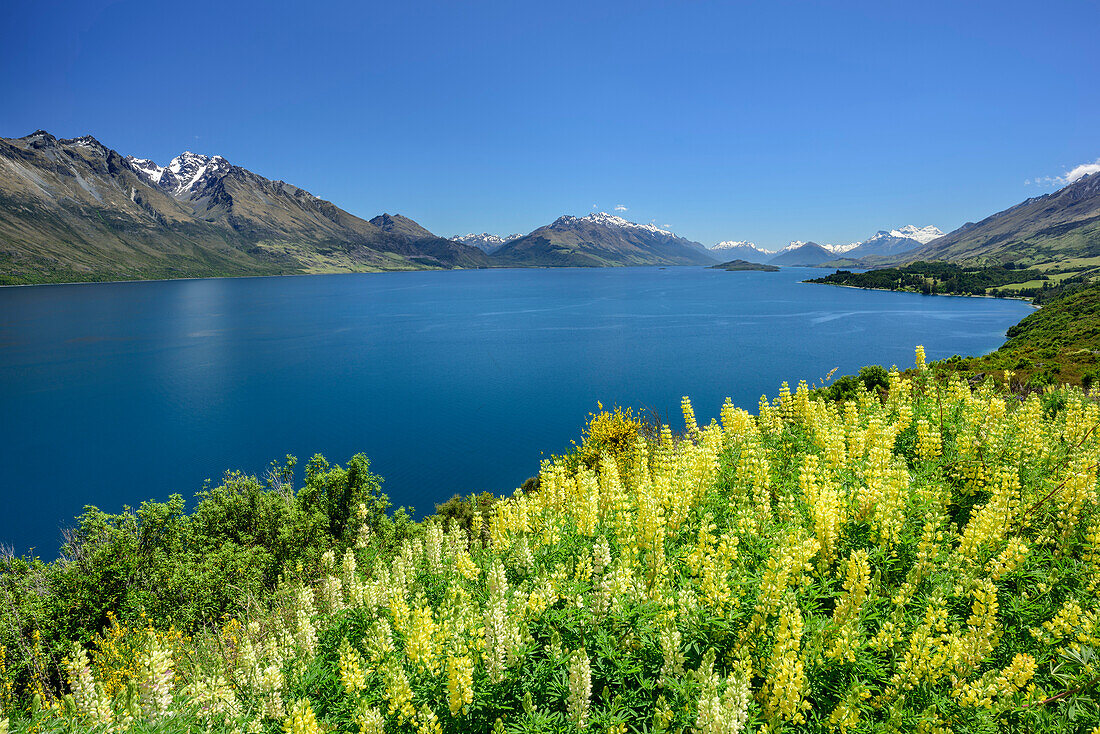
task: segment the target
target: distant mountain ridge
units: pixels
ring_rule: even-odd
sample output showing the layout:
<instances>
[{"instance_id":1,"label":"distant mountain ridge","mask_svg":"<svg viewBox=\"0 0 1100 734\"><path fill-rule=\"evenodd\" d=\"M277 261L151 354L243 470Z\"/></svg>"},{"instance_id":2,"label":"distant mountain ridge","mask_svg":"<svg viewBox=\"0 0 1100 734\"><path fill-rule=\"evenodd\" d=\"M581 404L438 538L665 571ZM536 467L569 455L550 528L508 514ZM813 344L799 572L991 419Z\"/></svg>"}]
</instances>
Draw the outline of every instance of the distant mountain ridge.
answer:
<instances>
[{"instance_id":1,"label":"distant mountain ridge","mask_svg":"<svg viewBox=\"0 0 1100 734\"><path fill-rule=\"evenodd\" d=\"M836 253L817 243L811 242L794 241L774 255L768 260L768 264L784 266L814 266L828 261L836 257Z\"/></svg>"},{"instance_id":2,"label":"distant mountain ridge","mask_svg":"<svg viewBox=\"0 0 1100 734\"><path fill-rule=\"evenodd\" d=\"M846 258L858 259L869 256L879 256L894 255L918 248L944 235L936 226L917 227L913 225L907 225L901 228L890 230L881 230L844 253Z\"/></svg>"},{"instance_id":3,"label":"distant mountain ridge","mask_svg":"<svg viewBox=\"0 0 1100 734\"><path fill-rule=\"evenodd\" d=\"M23 138L0 139L0 283L358 271L489 266L484 252L436 236L409 220L381 224L365 221L304 190L281 181L273 181L231 163L224 158L186 152L162 167L147 159L123 156L90 136L61 140L41 130Z\"/></svg>"},{"instance_id":4,"label":"distant mountain ridge","mask_svg":"<svg viewBox=\"0 0 1100 734\"><path fill-rule=\"evenodd\" d=\"M507 242L493 253L492 260L501 265L554 267L563 266L597 267L604 266L653 265L711 265L719 260L702 245L651 224L639 224L605 212L598 212L582 217L566 215L524 236Z\"/></svg>"},{"instance_id":5,"label":"distant mountain ridge","mask_svg":"<svg viewBox=\"0 0 1100 734\"><path fill-rule=\"evenodd\" d=\"M717 243L710 248L711 253L720 259L742 260L752 263L767 263L775 253L767 251L757 246L753 242L729 240Z\"/></svg>"},{"instance_id":6,"label":"distant mountain ridge","mask_svg":"<svg viewBox=\"0 0 1100 734\"><path fill-rule=\"evenodd\" d=\"M814 242L794 241L777 251L765 250L748 241L729 240L714 245L709 251L723 258L732 257L752 262L791 266L813 266L835 262L840 255L847 260L869 255L899 253L918 247L944 234L934 226L918 227L907 225L893 230L881 230L864 241L847 244L821 244Z\"/></svg>"},{"instance_id":7,"label":"distant mountain ridge","mask_svg":"<svg viewBox=\"0 0 1100 734\"><path fill-rule=\"evenodd\" d=\"M488 254L492 253L511 240L517 239L524 236L518 233L503 237L487 233L476 234L470 233L465 235L458 235L451 238L453 241L476 247L480 249Z\"/></svg>"}]
</instances>

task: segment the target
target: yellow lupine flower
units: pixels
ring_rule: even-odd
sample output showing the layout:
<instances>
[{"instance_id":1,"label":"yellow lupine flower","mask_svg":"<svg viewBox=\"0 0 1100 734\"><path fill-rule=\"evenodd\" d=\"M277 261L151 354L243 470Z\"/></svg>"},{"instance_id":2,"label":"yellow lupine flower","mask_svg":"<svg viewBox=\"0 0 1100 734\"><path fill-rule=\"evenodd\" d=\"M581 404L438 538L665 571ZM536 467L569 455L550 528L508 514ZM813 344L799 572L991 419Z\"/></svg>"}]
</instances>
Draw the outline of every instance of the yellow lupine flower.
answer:
<instances>
[{"instance_id":1,"label":"yellow lupine flower","mask_svg":"<svg viewBox=\"0 0 1100 734\"><path fill-rule=\"evenodd\" d=\"M804 702L802 697L807 686L807 680L801 656L801 641L803 630L803 620L800 609L792 597L788 596L784 601L779 614L775 643L768 661L765 684L757 696L767 717L774 717L797 724L804 723Z\"/></svg>"},{"instance_id":2,"label":"yellow lupine flower","mask_svg":"<svg viewBox=\"0 0 1100 734\"><path fill-rule=\"evenodd\" d=\"M570 656L568 668L568 692L567 709L570 720L582 729L586 728L589 714L590 701L592 692L590 662L585 650L581 649L573 652Z\"/></svg>"},{"instance_id":3,"label":"yellow lupine flower","mask_svg":"<svg viewBox=\"0 0 1100 734\"><path fill-rule=\"evenodd\" d=\"M338 652L340 677L345 690L349 695L354 696L366 687L366 675L361 663L361 659L358 653L346 638L341 641Z\"/></svg>"},{"instance_id":4,"label":"yellow lupine flower","mask_svg":"<svg viewBox=\"0 0 1100 734\"><path fill-rule=\"evenodd\" d=\"M464 708L473 703L473 674L474 670L473 661L467 656L449 656L447 666L447 676L448 704L452 715L457 716Z\"/></svg>"},{"instance_id":5,"label":"yellow lupine flower","mask_svg":"<svg viewBox=\"0 0 1100 734\"><path fill-rule=\"evenodd\" d=\"M322 730L317 721L309 701L305 699L299 699L293 706L289 715L284 722L283 729L286 734L322 734Z\"/></svg>"}]
</instances>

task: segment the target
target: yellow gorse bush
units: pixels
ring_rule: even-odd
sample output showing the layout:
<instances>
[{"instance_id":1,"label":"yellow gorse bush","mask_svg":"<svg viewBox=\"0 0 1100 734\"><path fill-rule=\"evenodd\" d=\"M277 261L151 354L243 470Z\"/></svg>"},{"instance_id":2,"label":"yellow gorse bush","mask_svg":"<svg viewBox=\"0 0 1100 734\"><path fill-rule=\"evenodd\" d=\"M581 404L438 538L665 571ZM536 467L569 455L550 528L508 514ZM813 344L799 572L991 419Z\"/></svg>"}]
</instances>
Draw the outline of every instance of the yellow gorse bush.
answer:
<instances>
[{"instance_id":1,"label":"yellow gorse bush","mask_svg":"<svg viewBox=\"0 0 1100 734\"><path fill-rule=\"evenodd\" d=\"M176 711L200 710L227 727L277 723L288 733L326 730L444 732L516 729L622 731L853 731L886 725L923 731L1042 727L1057 719L1057 701L1094 691L1100 631L1095 595L1100 576L1100 516L1097 507L1100 413L1094 400L1071 388L1018 400L987 383L976 386L938 376L919 349L915 372L890 371L887 397L866 392L842 405L827 403L802 384L761 403L756 417L725 402L718 421L703 426L685 398L685 431L677 438L667 426L649 436L628 411L601 412L590 421L579 456L544 461L536 488L500 500L474 522L475 533L431 520L390 554L378 552L369 532L357 547L325 559L316 585L288 587L271 613L231 629L233 655L203 656L195 653L214 638L148 637L115 624L91 651L74 650L67 674L76 716L120 729ZM132 688L137 706L124 704Z\"/></svg>"}]
</instances>

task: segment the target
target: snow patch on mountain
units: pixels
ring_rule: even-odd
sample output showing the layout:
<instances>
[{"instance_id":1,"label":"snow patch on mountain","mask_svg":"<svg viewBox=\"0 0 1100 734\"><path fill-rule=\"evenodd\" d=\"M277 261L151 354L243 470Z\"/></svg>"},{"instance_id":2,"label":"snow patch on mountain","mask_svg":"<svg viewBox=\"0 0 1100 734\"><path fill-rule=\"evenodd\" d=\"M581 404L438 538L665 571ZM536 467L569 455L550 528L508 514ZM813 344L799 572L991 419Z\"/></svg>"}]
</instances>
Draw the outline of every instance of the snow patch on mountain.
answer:
<instances>
[{"instance_id":1,"label":"snow patch on mountain","mask_svg":"<svg viewBox=\"0 0 1100 734\"><path fill-rule=\"evenodd\" d=\"M919 228L913 225L906 225L906 226L888 231L880 231L861 244L878 240L889 237L892 238L904 238L916 240L922 244L926 244L937 238L944 236L944 233L936 227L931 225Z\"/></svg>"},{"instance_id":2,"label":"snow patch on mountain","mask_svg":"<svg viewBox=\"0 0 1100 734\"><path fill-rule=\"evenodd\" d=\"M186 151L172 159L168 166L162 167L148 159L139 159L128 155L126 160L133 170L155 185L170 192L173 196L181 196L197 188L208 180L214 178L219 178L227 172L231 166L225 158L219 155L209 156Z\"/></svg>"},{"instance_id":3,"label":"snow patch on mountain","mask_svg":"<svg viewBox=\"0 0 1100 734\"><path fill-rule=\"evenodd\" d=\"M491 253L511 241L524 236L518 233L502 237L488 233L470 233L468 234L454 236L450 238L452 241L471 246L476 247L487 253Z\"/></svg>"},{"instance_id":4,"label":"snow patch on mountain","mask_svg":"<svg viewBox=\"0 0 1100 734\"><path fill-rule=\"evenodd\" d=\"M663 229L651 224L641 224L629 221L621 217L602 212L596 212L581 218L567 215L558 218L551 226L560 228L572 226L579 222L587 222L604 226L632 229L639 229L650 232L674 236L671 231Z\"/></svg>"},{"instance_id":5,"label":"snow patch on mountain","mask_svg":"<svg viewBox=\"0 0 1100 734\"><path fill-rule=\"evenodd\" d=\"M514 234L502 237L494 234L486 233L477 234L473 233L462 235L457 235L451 238L454 241L466 244L472 244L479 242L489 244L504 244L512 240L517 239L524 235L518 234Z\"/></svg>"},{"instance_id":6,"label":"snow patch on mountain","mask_svg":"<svg viewBox=\"0 0 1100 734\"><path fill-rule=\"evenodd\" d=\"M841 254L849 251L863 244L855 241L855 243L845 244L827 244L821 245L823 248L835 254Z\"/></svg>"},{"instance_id":7,"label":"snow patch on mountain","mask_svg":"<svg viewBox=\"0 0 1100 734\"><path fill-rule=\"evenodd\" d=\"M775 252L776 255L782 254L788 252L795 250L809 243L802 241L791 241L788 245Z\"/></svg>"},{"instance_id":8,"label":"snow patch on mountain","mask_svg":"<svg viewBox=\"0 0 1100 734\"><path fill-rule=\"evenodd\" d=\"M159 166L149 159L139 159L132 156L127 156L126 160L132 169L147 180L158 185L166 168Z\"/></svg>"}]
</instances>

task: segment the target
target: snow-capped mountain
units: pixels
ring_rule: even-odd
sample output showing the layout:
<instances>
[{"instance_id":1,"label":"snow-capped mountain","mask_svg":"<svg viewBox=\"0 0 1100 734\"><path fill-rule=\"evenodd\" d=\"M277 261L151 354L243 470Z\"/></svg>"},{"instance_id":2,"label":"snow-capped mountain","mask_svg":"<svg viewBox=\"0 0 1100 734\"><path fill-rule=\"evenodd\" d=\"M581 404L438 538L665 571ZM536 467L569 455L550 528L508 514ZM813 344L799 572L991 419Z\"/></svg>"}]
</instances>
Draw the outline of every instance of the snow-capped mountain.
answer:
<instances>
[{"instance_id":1,"label":"snow-capped mountain","mask_svg":"<svg viewBox=\"0 0 1100 734\"><path fill-rule=\"evenodd\" d=\"M567 215L558 218L551 226L571 227L578 222L588 222L602 226L644 230L648 232L675 236L671 231L663 229L651 224L643 224L632 222L621 217L603 212L596 212L580 218Z\"/></svg>"},{"instance_id":2,"label":"snow-capped mountain","mask_svg":"<svg viewBox=\"0 0 1100 734\"><path fill-rule=\"evenodd\" d=\"M791 266L813 266L832 259L836 256L833 251L814 242L792 241L789 245L783 248L770 258L768 264Z\"/></svg>"},{"instance_id":3,"label":"snow-capped mountain","mask_svg":"<svg viewBox=\"0 0 1100 734\"><path fill-rule=\"evenodd\" d=\"M731 240L717 243L710 248L712 254L724 260L742 259L748 262L765 263L774 253L758 247L755 243L748 241L735 241Z\"/></svg>"},{"instance_id":4,"label":"snow-capped mountain","mask_svg":"<svg viewBox=\"0 0 1100 734\"><path fill-rule=\"evenodd\" d=\"M493 253L493 260L504 265L573 266L664 265L702 265L716 262L714 255L700 244L678 236L671 232L651 224L641 224L604 212L599 212L580 217L566 215L522 237L507 242Z\"/></svg>"},{"instance_id":5,"label":"snow-capped mountain","mask_svg":"<svg viewBox=\"0 0 1100 734\"><path fill-rule=\"evenodd\" d=\"M919 228L913 225L905 225L907 226L892 230L887 233L881 231L867 240L870 241L885 236L913 239L923 244L925 244L944 235L944 233L936 227L932 225Z\"/></svg>"},{"instance_id":6,"label":"snow-capped mountain","mask_svg":"<svg viewBox=\"0 0 1100 734\"><path fill-rule=\"evenodd\" d=\"M943 236L944 233L934 226L917 227L913 225L907 225L900 228L887 231L881 230L845 253L846 257L856 259L869 256L881 256L898 254L915 249Z\"/></svg>"},{"instance_id":7,"label":"snow-capped mountain","mask_svg":"<svg viewBox=\"0 0 1100 734\"><path fill-rule=\"evenodd\" d=\"M451 238L451 240L457 242L467 245L476 247L487 253L491 253L510 241L517 239L523 236L517 233L503 237L488 233L475 234L475 232L463 235L458 235Z\"/></svg>"},{"instance_id":8,"label":"snow-capped mountain","mask_svg":"<svg viewBox=\"0 0 1100 734\"><path fill-rule=\"evenodd\" d=\"M856 242L857 243L841 244L826 244L820 245L825 249L835 254L840 254L848 252L858 247L862 243Z\"/></svg>"},{"instance_id":9,"label":"snow-capped mountain","mask_svg":"<svg viewBox=\"0 0 1100 734\"><path fill-rule=\"evenodd\" d=\"M713 251L729 250L745 248L750 248L762 253L770 252L759 247L754 242L748 241L736 241L730 240L717 243L710 248Z\"/></svg>"},{"instance_id":10,"label":"snow-capped mountain","mask_svg":"<svg viewBox=\"0 0 1100 734\"><path fill-rule=\"evenodd\" d=\"M815 243L810 243L803 241L790 241L788 245L774 252L773 257L799 249L808 244L817 244Z\"/></svg>"},{"instance_id":11,"label":"snow-capped mountain","mask_svg":"<svg viewBox=\"0 0 1100 734\"><path fill-rule=\"evenodd\" d=\"M187 151L171 160L168 166L162 167L148 159L139 159L128 155L125 160L135 171L149 182L176 196L182 196L191 191L200 189L211 180L220 178L228 172L231 166L225 158L219 155L209 156Z\"/></svg>"}]
</instances>

